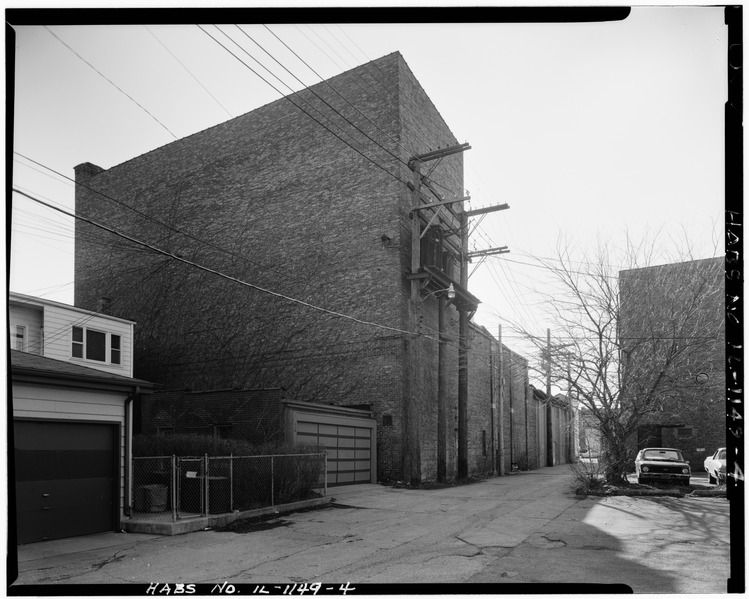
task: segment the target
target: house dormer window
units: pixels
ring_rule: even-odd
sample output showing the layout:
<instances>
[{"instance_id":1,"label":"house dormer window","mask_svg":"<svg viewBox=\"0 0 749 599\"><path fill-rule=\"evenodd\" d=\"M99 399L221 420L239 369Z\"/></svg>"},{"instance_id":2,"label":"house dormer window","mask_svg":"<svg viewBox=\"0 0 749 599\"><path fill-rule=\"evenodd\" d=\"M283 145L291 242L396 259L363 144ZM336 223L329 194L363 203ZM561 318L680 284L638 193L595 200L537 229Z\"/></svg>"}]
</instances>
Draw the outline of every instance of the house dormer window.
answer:
<instances>
[{"instance_id":1,"label":"house dormer window","mask_svg":"<svg viewBox=\"0 0 749 599\"><path fill-rule=\"evenodd\" d=\"M106 363L117 364L121 364L121 336L83 327L72 326L72 357Z\"/></svg>"}]
</instances>

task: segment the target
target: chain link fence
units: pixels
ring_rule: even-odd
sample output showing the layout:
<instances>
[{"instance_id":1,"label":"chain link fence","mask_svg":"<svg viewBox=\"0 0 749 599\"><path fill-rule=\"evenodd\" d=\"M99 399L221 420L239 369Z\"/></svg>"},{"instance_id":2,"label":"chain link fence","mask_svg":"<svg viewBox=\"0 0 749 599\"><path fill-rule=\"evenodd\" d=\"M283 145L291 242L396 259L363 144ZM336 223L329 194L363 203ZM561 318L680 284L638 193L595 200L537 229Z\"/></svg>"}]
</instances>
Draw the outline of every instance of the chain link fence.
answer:
<instances>
[{"instance_id":1,"label":"chain link fence","mask_svg":"<svg viewBox=\"0 0 749 599\"><path fill-rule=\"evenodd\" d=\"M133 458L131 485L131 519L174 521L186 518L243 511L289 503L327 495L326 453L254 456L191 457L173 456Z\"/></svg>"}]
</instances>

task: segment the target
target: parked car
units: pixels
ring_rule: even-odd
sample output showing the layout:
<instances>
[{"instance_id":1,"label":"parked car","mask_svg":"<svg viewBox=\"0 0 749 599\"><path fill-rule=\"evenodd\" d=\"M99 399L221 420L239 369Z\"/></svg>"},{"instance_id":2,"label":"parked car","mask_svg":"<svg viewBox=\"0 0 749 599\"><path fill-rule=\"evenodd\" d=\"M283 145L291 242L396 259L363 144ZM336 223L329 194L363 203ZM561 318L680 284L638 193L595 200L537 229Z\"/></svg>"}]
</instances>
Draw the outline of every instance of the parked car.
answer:
<instances>
[{"instance_id":1,"label":"parked car","mask_svg":"<svg viewBox=\"0 0 749 599\"><path fill-rule=\"evenodd\" d=\"M689 485L691 470L689 463L685 461L680 450L672 448L645 448L638 453L635 460L635 467L638 483L655 482L674 482L678 484Z\"/></svg>"},{"instance_id":2,"label":"parked car","mask_svg":"<svg viewBox=\"0 0 749 599\"><path fill-rule=\"evenodd\" d=\"M724 447L719 449L712 455L704 460L704 468L709 476L709 484L721 484L726 482L726 448Z\"/></svg>"}]
</instances>

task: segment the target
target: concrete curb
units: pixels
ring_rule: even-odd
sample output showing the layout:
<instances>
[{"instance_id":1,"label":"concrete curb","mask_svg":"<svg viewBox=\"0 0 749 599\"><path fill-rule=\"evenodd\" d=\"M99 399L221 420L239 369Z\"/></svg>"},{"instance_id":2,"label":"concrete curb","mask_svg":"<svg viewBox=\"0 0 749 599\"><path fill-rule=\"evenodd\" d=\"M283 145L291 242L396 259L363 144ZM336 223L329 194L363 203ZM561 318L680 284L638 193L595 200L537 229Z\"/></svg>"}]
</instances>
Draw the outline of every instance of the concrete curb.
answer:
<instances>
[{"instance_id":1,"label":"concrete curb","mask_svg":"<svg viewBox=\"0 0 749 599\"><path fill-rule=\"evenodd\" d=\"M699 497L720 497L725 498L727 495L726 491L702 490L695 490L688 492L684 492L676 490L661 490L655 489L649 490L621 490L591 491L577 496L595 496L602 497L623 496L633 497L644 496L649 497L658 496L684 498Z\"/></svg>"},{"instance_id":2,"label":"concrete curb","mask_svg":"<svg viewBox=\"0 0 749 599\"><path fill-rule=\"evenodd\" d=\"M224 526L237 520L271 514L284 514L306 508L319 506L329 503L333 499L329 496L316 498L291 503L237 512L204 516L181 520L174 522L163 522L148 520L122 520L122 528L129 533L153 534L171 536L212 528Z\"/></svg>"}]
</instances>

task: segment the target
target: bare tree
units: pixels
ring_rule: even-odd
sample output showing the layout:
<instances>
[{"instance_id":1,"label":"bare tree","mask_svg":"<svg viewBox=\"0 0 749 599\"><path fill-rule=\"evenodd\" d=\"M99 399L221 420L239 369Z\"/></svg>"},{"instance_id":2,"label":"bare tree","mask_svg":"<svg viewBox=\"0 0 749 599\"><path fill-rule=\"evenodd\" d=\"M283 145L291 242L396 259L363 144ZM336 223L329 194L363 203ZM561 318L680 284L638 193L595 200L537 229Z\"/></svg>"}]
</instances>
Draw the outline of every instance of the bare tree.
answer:
<instances>
[{"instance_id":1,"label":"bare tree","mask_svg":"<svg viewBox=\"0 0 749 599\"><path fill-rule=\"evenodd\" d=\"M648 266L653 243L628 244L625 261L628 268L619 273L611 264L608 250L600 245L594 260L579 262L571 259L570 245L559 242L556 261L546 261L545 266L559 285L541 292L553 323L553 339L549 352L547 340L519 326L516 330L538 347L542 369L550 368L555 386L565 388L596 418L602 436L606 482L621 483L633 466L637 428L655 415L673 410L678 402L694 393L694 377L690 376L696 357L715 348L722 332L722 268L719 260L696 261L653 267Z\"/></svg>"}]
</instances>

